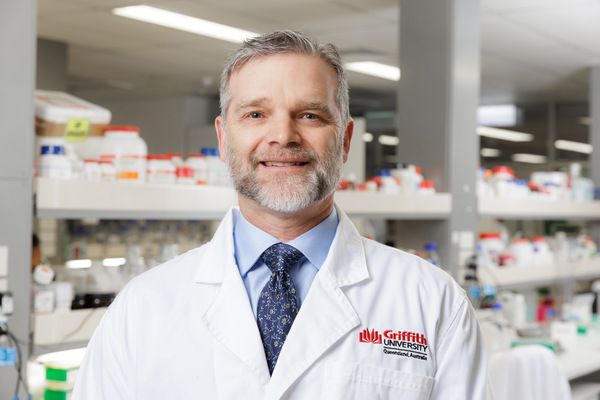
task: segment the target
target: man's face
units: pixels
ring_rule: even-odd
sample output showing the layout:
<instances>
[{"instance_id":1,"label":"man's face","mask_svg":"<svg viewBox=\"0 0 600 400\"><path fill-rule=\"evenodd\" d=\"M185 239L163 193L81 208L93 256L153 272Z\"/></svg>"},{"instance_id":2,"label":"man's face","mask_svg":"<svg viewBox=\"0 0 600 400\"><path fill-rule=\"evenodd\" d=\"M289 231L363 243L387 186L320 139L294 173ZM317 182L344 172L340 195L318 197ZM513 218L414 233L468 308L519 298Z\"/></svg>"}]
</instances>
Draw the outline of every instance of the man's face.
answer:
<instances>
[{"instance_id":1,"label":"man's face","mask_svg":"<svg viewBox=\"0 0 600 400\"><path fill-rule=\"evenodd\" d=\"M340 180L342 167L347 158L352 130L352 122L342 128L342 118L336 102L337 77L332 67L319 58L292 54L283 54L264 57L248 63L232 75L230 85L232 96L227 115L226 128L219 116L216 122L221 156L227 163L234 186L240 194L272 210L280 212L294 212L302 209L333 194Z\"/></svg>"}]
</instances>

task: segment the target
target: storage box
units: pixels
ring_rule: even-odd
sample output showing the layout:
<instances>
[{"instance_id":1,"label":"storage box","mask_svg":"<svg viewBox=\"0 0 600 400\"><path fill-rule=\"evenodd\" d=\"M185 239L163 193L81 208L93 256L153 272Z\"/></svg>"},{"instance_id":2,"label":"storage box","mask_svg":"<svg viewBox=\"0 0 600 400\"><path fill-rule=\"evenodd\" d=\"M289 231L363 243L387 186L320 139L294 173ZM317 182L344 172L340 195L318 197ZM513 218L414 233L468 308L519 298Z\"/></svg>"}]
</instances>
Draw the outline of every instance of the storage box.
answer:
<instances>
[{"instance_id":1,"label":"storage box","mask_svg":"<svg viewBox=\"0 0 600 400\"><path fill-rule=\"evenodd\" d=\"M51 145L64 145L71 148L80 159L91 158L97 158L96 152L100 141L104 134L104 130L110 123L112 115L109 110L66 93L57 91L50 91L36 90L34 99L35 113L35 130L37 138L38 147L44 144ZM34 154L39 155L39 147Z\"/></svg>"}]
</instances>

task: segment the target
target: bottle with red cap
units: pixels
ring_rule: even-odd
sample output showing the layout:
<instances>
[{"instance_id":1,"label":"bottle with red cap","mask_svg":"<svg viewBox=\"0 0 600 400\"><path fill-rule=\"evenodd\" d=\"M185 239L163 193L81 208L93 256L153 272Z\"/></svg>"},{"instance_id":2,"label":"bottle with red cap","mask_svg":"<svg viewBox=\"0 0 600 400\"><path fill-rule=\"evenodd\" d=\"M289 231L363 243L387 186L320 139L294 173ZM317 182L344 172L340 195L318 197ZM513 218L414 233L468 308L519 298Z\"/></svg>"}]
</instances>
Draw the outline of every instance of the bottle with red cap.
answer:
<instances>
[{"instance_id":1,"label":"bottle with red cap","mask_svg":"<svg viewBox=\"0 0 600 400\"><path fill-rule=\"evenodd\" d=\"M511 167L505 166L497 166L493 168L493 174L491 178L491 184L494 190L496 197L506 198L513 196L513 187L515 184L515 179L514 172Z\"/></svg>"},{"instance_id":2,"label":"bottle with red cap","mask_svg":"<svg viewBox=\"0 0 600 400\"><path fill-rule=\"evenodd\" d=\"M112 160L115 167L117 180L138 183L144 183L146 178L146 168L147 146L145 142L140 136L140 131L139 127L133 126L109 126L105 128L104 137L100 145L99 155L101 160L106 159Z\"/></svg>"}]
</instances>

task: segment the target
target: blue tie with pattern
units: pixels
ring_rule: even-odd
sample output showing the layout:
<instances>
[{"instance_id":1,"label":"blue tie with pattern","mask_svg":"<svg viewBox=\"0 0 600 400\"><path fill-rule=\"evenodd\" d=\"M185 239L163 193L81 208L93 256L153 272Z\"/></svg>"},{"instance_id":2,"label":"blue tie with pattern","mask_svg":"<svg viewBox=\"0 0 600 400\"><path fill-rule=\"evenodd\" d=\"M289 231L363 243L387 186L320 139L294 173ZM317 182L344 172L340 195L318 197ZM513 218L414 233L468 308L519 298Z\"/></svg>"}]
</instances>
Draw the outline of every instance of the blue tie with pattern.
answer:
<instances>
[{"instance_id":1,"label":"blue tie with pattern","mask_svg":"<svg viewBox=\"0 0 600 400\"><path fill-rule=\"evenodd\" d=\"M272 374L284 342L298 311L298 305L295 286L289 272L290 268L296 265L304 256L300 251L289 245L282 243L276 243L263 252L261 258L272 272L271 276L261 293L257 308L257 319L270 373Z\"/></svg>"}]
</instances>

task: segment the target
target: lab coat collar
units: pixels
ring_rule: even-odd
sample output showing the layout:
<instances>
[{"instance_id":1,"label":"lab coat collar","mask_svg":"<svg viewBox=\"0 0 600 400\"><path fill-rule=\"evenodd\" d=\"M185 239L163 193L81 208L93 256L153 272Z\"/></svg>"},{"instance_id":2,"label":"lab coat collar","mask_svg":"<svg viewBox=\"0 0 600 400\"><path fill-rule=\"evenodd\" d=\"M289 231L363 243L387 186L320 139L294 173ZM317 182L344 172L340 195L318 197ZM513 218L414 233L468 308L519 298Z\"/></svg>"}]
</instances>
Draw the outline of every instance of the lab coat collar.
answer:
<instances>
[{"instance_id":1,"label":"lab coat collar","mask_svg":"<svg viewBox=\"0 0 600 400\"><path fill-rule=\"evenodd\" d=\"M335 205L339 220L335 238L332 243L331 248L323 266L327 266L335 278L340 287L353 284L369 278L364 251L360 235L348 217L339 207ZM222 283L225 275L225 268L220 268L217 264L232 263L235 267L235 251L233 239L234 214L231 208L226 215L219 226L212 241L206 245L205 259L215 260L215 264L203 263L199 267L194 280L199 283Z\"/></svg>"},{"instance_id":2,"label":"lab coat collar","mask_svg":"<svg viewBox=\"0 0 600 400\"><path fill-rule=\"evenodd\" d=\"M210 243L206 245L201 264L196 274L196 282L202 284L222 284L203 318L203 322L216 339L224 345L253 371L266 389L265 399L281 399L306 370L329 349L350 331L360 324L360 319L341 288L360 282L369 278L363 245L360 235L344 212L336 206L339 217L338 227L328 255L313 283L287 338L272 376L269 375L261 339L239 271L235 263L232 229L234 223L231 211L227 214ZM246 332L240 338L239 332ZM214 263L206 262L214 259Z\"/></svg>"}]
</instances>

